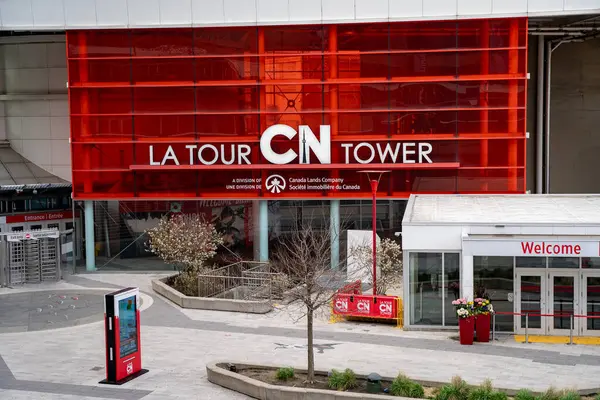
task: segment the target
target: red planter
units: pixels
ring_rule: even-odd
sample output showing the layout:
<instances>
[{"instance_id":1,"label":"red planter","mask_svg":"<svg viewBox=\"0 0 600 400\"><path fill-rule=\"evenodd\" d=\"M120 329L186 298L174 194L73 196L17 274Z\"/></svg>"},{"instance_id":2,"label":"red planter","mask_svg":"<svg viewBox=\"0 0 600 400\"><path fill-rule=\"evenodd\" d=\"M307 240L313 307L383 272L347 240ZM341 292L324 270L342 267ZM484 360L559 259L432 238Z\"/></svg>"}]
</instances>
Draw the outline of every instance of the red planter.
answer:
<instances>
[{"instance_id":1,"label":"red planter","mask_svg":"<svg viewBox=\"0 0 600 400\"><path fill-rule=\"evenodd\" d=\"M468 317L466 318L459 318L459 327L460 345L472 345L474 337L475 321L474 317Z\"/></svg>"},{"instance_id":2,"label":"red planter","mask_svg":"<svg viewBox=\"0 0 600 400\"><path fill-rule=\"evenodd\" d=\"M476 326L476 337L478 342L489 342L490 334L491 318L491 314L481 314L477 315L475 324Z\"/></svg>"}]
</instances>

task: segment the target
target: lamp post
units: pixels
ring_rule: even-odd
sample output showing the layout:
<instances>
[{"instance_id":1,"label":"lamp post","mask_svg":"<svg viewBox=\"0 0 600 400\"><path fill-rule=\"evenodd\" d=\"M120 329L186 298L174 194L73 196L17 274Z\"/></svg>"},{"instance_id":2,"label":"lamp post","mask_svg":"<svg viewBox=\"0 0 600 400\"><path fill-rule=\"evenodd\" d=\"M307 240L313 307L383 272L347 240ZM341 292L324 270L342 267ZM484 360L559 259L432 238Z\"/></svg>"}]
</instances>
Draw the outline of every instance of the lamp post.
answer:
<instances>
[{"instance_id":1,"label":"lamp post","mask_svg":"<svg viewBox=\"0 0 600 400\"><path fill-rule=\"evenodd\" d=\"M376 240L377 236L376 231L376 200L378 185L382 175L390 171L382 170L366 170L364 171L359 171L359 173L364 173L366 174L370 184L372 197L372 262L373 266L372 277L372 284L373 296L377 295L377 286L376 282L377 268L377 245Z\"/></svg>"}]
</instances>

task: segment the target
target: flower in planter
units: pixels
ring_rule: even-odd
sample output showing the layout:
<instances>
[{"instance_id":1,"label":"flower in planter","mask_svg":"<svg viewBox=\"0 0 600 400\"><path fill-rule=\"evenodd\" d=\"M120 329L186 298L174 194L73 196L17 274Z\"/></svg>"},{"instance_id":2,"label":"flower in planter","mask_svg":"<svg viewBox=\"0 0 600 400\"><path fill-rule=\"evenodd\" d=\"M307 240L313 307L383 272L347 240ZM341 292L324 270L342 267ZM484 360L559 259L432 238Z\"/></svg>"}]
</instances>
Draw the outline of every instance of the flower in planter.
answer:
<instances>
[{"instance_id":1,"label":"flower in planter","mask_svg":"<svg viewBox=\"0 0 600 400\"><path fill-rule=\"evenodd\" d=\"M458 318L467 318L474 315L473 311L474 311L473 305L474 303L464 298L459 298L461 299L454 300L452 303L456 309L456 311Z\"/></svg>"},{"instance_id":2,"label":"flower in planter","mask_svg":"<svg viewBox=\"0 0 600 400\"><path fill-rule=\"evenodd\" d=\"M491 303L488 299L482 298L477 298L475 299L474 300L474 314L477 315L485 315L492 314L494 311L493 307Z\"/></svg>"}]
</instances>

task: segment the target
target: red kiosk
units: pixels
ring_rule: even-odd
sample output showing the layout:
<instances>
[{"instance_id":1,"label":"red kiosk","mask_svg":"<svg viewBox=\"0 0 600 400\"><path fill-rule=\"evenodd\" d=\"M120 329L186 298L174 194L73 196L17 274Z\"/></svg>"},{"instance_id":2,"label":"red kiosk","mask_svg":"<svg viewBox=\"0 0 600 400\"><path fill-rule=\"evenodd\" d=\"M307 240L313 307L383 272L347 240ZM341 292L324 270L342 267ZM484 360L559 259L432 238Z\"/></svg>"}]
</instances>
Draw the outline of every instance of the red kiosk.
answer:
<instances>
[{"instance_id":1,"label":"red kiosk","mask_svg":"<svg viewBox=\"0 0 600 400\"><path fill-rule=\"evenodd\" d=\"M140 334L140 314L139 307L140 301L139 288L127 288L105 295L105 335L106 357L106 379L99 383L120 385L149 371L142 368Z\"/></svg>"}]
</instances>

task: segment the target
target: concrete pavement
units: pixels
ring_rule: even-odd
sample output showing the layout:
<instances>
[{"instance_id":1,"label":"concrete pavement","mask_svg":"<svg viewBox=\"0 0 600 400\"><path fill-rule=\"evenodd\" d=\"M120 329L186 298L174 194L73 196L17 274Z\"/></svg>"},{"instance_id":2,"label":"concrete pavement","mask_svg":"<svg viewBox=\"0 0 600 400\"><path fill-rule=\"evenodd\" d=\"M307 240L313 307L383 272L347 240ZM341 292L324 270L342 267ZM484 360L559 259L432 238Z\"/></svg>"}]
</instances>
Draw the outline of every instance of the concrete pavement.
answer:
<instances>
[{"instance_id":1,"label":"concrete pavement","mask_svg":"<svg viewBox=\"0 0 600 400\"><path fill-rule=\"evenodd\" d=\"M103 325L97 315L86 315L87 323L73 326L18 332L0 333L0 398L29 399L197 399L243 399L247 397L210 384L206 379L205 364L218 360L289 365L297 367L305 367L306 350L305 330L300 310L280 307L275 312L264 315L253 315L180 309L152 293L149 282L161 274L98 274L70 276L67 281L56 284L60 290L72 290L92 294L128 286L139 286L144 293L145 309L142 313L142 342L143 364L150 372L122 386L115 387L97 384L104 376ZM405 332L391 326L361 323L347 323L329 324L327 316L323 315L316 321L315 332L317 345L316 364L318 369L351 368L360 373L377 372L385 376L393 376L401 371L414 378L429 380L448 380L458 374L471 383L478 383L489 377L499 387L544 390L549 386L587 388L600 387L600 348L584 346L518 344L513 341L464 347L449 338L453 333ZM6 293L12 293L11 289L0 289L0 303ZM90 313L97 313L97 307L89 306ZM16 290L21 293L34 286ZM43 290L56 290L46 286Z\"/></svg>"}]
</instances>

